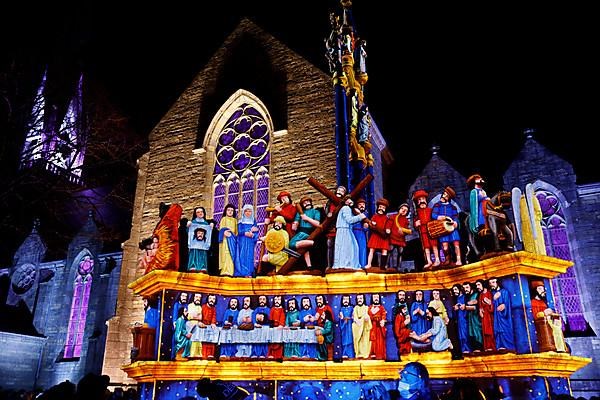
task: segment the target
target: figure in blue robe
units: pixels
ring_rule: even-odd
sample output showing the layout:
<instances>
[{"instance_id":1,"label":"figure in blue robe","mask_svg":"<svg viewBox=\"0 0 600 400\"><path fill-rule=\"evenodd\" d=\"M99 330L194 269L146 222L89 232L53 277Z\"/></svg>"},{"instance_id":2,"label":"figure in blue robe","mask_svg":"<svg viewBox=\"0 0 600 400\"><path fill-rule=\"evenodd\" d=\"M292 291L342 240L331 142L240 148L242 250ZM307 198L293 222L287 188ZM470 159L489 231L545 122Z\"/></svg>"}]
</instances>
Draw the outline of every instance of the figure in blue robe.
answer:
<instances>
[{"instance_id":1,"label":"figure in blue robe","mask_svg":"<svg viewBox=\"0 0 600 400\"><path fill-rule=\"evenodd\" d=\"M489 281L491 291L493 299L494 313L494 333L496 349L500 351L515 351L515 342L512 318L510 294L507 290L501 287L497 278L490 278Z\"/></svg>"},{"instance_id":2,"label":"figure in blue robe","mask_svg":"<svg viewBox=\"0 0 600 400\"><path fill-rule=\"evenodd\" d=\"M258 238L258 229L254 215L254 209L252 205L247 204L242 207L242 215L238 223L238 235L237 239L238 247L238 262L235 267L234 276L247 277L253 277L255 274L255 265L254 263L255 249Z\"/></svg>"},{"instance_id":3,"label":"figure in blue robe","mask_svg":"<svg viewBox=\"0 0 600 400\"><path fill-rule=\"evenodd\" d=\"M211 226L205 219L206 213L204 207L196 207L194 210L194 216L188 224L188 244L189 252L187 270L199 272L197 271L207 272L208 264L208 254L211 244L213 226Z\"/></svg>"},{"instance_id":4,"label":"figure in blue robe","mask_svg":"<svg viewBox=\"0 0 600 400\"><path fill-rule=\"evenodd\" d=\"M466 306L466 298L461 286L460 293L457 297L456 310L455 309L456 314L459 340L462 353L470 353L472 350L469 343L469 333L467 313Z\"/></svg>"},{"instance_id":5,"label":"figure in blue robe","mask_svg":"<svg viewBox=\"0 0 600 400\"><path fill-rule=\"evenodd\" d=\"M176 344L176 337L174 333L176 327L176 323L179 316L180 308L187 307L187 303L188 295L186 292L181 292L176 300L173 305L171 317L173 331L171 347L171 358L174 359L176 351L175 352Z\"/></svg>"},{"instance_id":6,"label":"figure in blue robe","mask_svg":"<svg viewBox=\"0 0 600 400\"><path fill-rule=\"evenodd\" d=\"M453 347L452 346L451 342L448 338L446 326L444 322L437 312L433 307L428 307L428 314L437 314L430 317L432 321L432 327L426 332L425 336L429 335L431 342L432 349L437 352L446 350Z\"/></svg>"},{"instance_id":7,"label":"figure in blue robe","mask_svg":"<svg viewBox=\"0 0 600 400\"><path fill-rule=\"evenodd\" d=\"M339 324L341 336L342 356L343 359L351 359L355 358L353 337L352 330L352 323L353 307L350 302L350 295L343 295L341 300L342 304L340 308L339 319Z\"/></svg>"},{"instance_id":8,"label":"figure in blue robe","mask_svg":"<svg viewBox=\"0 0 600 400\"><path fill-rule=\"evenodd\" d=\"M302 297L300 310L299 317L301 322L301 326L306 329L313 329L318 324L315 318L316 310L312 306L311 301L309 297ZM304 358L317 359L317 350L316 343L300 343L300 357Z\"/></svg>"},{"instance_id":9,"label":"figure in blue robe","mask_svg":"<svg viewBox=\"0 0 600 400\"><path fill-rule=\"evenodd\" d=\"M175 323L175 331L174 335L175 341L175 347L174 352L175 354L182 349L183 349L181 356L185 358L190 356L191 343L191 339L192 333L187 331L186 325L187 319L187 307L183 307L179 309L179 316Z\"/></svg>"},{"instance_id":10,"label":"figure in blue robe","mask_svg":"<svg viewBox=\"0 0 600 400\"><path fill-rule=\"evenodd\" d=\"M237 326L238 316L239 315L238 302L237 298L231 298L229 302L228 308L224 311L223 316L223 329L231 329L234 325ZM235 357L237 350L237 345L232 343L221 343L221 351L220 355L226 357Z\"/></svg>"},{"instance_id":11,"label":"figure in blue robe","mask_svg":"<svg viewBox=\"0 0 600 400\"><path fill-rule=\"evenodd\" d=\"M153 305L151 300L147 298L143 298L145 311L144 316L144 323L150 327L156 329L158 328L159 320L159 313L157 308Z\"/></svg>"},{"instance_id":12,"label":"figure in blue robe","mask_svg":"<svg viewBox=\"0 0 600 400\"><path fill-rule=\"evenodd\" d=\"M153 355L156 356L156 352L158 348L159 344L159 339L158 328L160 321L160 316L159 311L157 308L156 302L151 299L145 297L143 300L145 312L144 317L144 324L151 328L155 328L155 339Z\"/></svg>"},{"instance_id":13,"label":"figure in blue robe","mask_svg":"<svg viewBox=\"0 0 600 400\"><path fill-rule=\"evenodd\" d=\"M352 231L356 239L359 251L359 262L362 269L367 264L368 258L368 253L367 246L368 240L369 226L365 227L363 222L360 221L352 224ZM363 213L366 217L366 201L363 199L357 199L357 207L361 213Z\"/></svg>"},{"instance_id":14,"label":"figure in blue robe","mask_svg":"<svg viewBox=\"0 0 600 400\"><path fill-rule=\"evenodd\" d=\"M260 329L269 328L268 316L270 315L270 309L268 306L268 301L266 296L260 295L258 299L259 306L254 309L253 315L253 322L255 326L255 329ZM253 343L251 353L253 357L266 358L268 355L268 343ZM260 313L264 319L263 321L256 318Z\"/></svg>"},{"instance_id":15,"label":"figure in blue robe","mask_svg":"<svg viewBox=\"0 0 600 400\"><path fill-rule=\"evenodd\" d=\"M353 224L361 221L367 217L363 214L353 215L352 209L353 201L349 196L345 196L343 200L345 204L340 210L338 214L336 223L335 244L333 269L344 268L361 269L358 244L356 238L353 233L351 228Z\"/></svg>"},{"instance_id":16,"label":"figure in blue robe","mask_svg":"<svg viewBox=\"0 0 600 400\"><path fill-rule=\"evenodd\" d=\"M415 292L415 301L411 305L410 309L411 325L412 330L418 335L424 334L429 328L425 313L427 308L427 304L423 301L423 293L420 289Z\"/></svg>"}]
</instances>

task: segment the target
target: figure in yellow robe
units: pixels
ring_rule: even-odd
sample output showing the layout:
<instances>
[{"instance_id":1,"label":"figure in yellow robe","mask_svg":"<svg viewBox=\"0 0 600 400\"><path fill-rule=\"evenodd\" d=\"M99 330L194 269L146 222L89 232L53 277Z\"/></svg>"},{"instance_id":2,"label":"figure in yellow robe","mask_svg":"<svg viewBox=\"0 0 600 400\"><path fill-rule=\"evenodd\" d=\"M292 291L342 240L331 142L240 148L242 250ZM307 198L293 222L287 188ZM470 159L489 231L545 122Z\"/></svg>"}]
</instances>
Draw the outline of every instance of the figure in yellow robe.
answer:
<instances>
[{"instance_id":1,"label":"figure in yellow robe","mask_svg":"<svg viewBox=\"0 0 600 400\"><path fill-rule=\"evenodd\" d=\"M547 255L543 230L542 229L542 222L543 214L532 184L526 184L526 192L523 196L518 188L513 189L513 206L515 214L515 220L517 223L517 230L522 241L524 250L537 254ZM515 204L517 195L519 199L517 205Z\"/></svg>"},{"instance_id":2,"label":"figure in yellow robe","mask_svg":"<svg viewBox=\"0 0 600 400\"><path fill-rule=\"evenodd\" d=\"M371 347L370 332L372 328L372 324L368 312L368 307L365 303L364 294L356 294L356 304L353 311L352 318L352 329L354 349L356 358L368 359L371 351Z\"/></svg>"},{"instance_id":3,"label":"figure in yellow robe","mask_svg":"<svg viewBox=\"0 0 600 400\"><path fill-rule=\"evenodd\" d=\"M219 270L221 276L234 276L235 264L237 257L237 244L238 222L235 216L235 209L233 205L229 204L224 209L223 217L221 218L219 232Z\"/></svg>"},{"instance_id":4,"label":"figure in yellow robe","mask_svg":"<svg viewBox=\"0 0 600 400\"><path fill-rule=\"evenodd\" d=\"M197 327L200 323L202 319L202 308L201 299L202 297L200 293L196 293L194 296L193 302L187 306L188 310L188 321L187 323L188 331L193 332ZM202 342L195 340L191 341L190 353L189 358L202 358Z\"/></svg>"}]
</instances>

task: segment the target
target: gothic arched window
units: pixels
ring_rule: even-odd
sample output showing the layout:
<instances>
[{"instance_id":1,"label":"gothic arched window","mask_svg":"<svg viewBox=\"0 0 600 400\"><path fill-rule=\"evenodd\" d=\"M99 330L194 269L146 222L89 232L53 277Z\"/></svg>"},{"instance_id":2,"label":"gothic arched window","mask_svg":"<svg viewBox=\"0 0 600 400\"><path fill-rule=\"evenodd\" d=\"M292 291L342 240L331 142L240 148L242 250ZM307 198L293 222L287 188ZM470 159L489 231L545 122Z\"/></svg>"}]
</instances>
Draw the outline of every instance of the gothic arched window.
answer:
<instances>
[{"instance_id":1,"label":"gothic arched window","mask_svg":"<svg viewBox=\"0 0 600 400\"><path fill-rule=\"evenodd\" d=\"M85 255L78 264L78 268L73 286L73 294L69 320L67 331L67 336L64 351L64 358L75 358L81 355L89 301L90 294L92 283L92 277L94 261L89 255Z\"/></svg>"},{"instance_id":2,"label":"gothic arched window","mask_svg":"<svg viewBox=\"0 0 600 400\"><path fill-rule=\"evenodd\" d=\"M538 189L535 194L539 201L543 215L542 222L547 255L562 259L571 261L573 260L568 238L567 224L560 199L553 192ZM553 289L555 296L555 305L564 318L567 329L572 332L583 332L587 330L587 324L585 320L577 283L577 277L574 267L568 268L565 273L558 276L552 280Z\"/></svg>"},{"instance_id":3,"label":"gothic arched window","mask_svg":"<svg viewBox=\"0 0 600 400\"><path fill-rule=\"evenodd\" d=\"M254 206L256 221L259 227L259 235L264 235L264 221L269 198L270 139L272 131L272 125L266 110L258 101L254 102L249 93L241 91L245 101L232 101L230 106L220 113L226 120L214 134L216 138L214 158L215 162L213 177L213 218L219 222L225 205L231 202L238 211L246 204Z\"/></svg>"}]
</instances>

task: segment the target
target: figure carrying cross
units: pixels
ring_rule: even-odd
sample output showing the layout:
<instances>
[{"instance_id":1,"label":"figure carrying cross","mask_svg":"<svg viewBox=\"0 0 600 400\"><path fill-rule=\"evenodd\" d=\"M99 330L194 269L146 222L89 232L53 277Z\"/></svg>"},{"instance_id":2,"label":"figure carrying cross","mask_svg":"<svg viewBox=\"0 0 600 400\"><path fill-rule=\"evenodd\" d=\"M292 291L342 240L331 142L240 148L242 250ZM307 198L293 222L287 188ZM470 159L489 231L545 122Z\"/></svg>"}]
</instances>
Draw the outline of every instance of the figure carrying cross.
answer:
<instances>
[{"instance_id":1,"label":"figure carrying cross","mask_svg":"<svg viewBox=\"0 0 600 400\"><path fill-rule=\"evenodd\" d=\"M336 204L335 210L322 221L307 237L302 239L302 246L296 246L296 250L303 256L314 243L314 240L321 234L327 231L332 224L334 224L337 218L337 214L344 204L341 199L314 178L310 177L307 181L312 186L330 200ZM351 198L357 197L361 191L365 189L368 184L372 181L373 175L367 174L350 193ZM290 257L286 263L281 268L277 274L287 274L293 269L297 261L298 257Z\"/></svg>"}]
</instances>

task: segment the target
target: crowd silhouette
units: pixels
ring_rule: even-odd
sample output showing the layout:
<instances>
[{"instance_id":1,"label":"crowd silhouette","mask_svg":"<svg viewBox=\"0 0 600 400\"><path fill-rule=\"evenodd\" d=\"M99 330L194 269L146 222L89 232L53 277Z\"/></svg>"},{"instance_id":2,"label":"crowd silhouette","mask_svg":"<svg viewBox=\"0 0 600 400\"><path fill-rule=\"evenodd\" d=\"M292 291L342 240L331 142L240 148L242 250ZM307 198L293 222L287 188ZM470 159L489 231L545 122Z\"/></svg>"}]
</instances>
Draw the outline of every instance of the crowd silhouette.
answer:
<instances>
[{"instance_id":1,"label":"crowd silhouette","mask_svg":"<svg viewBox=\"0 0 600 400\"><path fill-rule=\"evenodd\" d=\"M4 389L0 387L0 400L135 400L139 399L138 391L134 388L128 388L116 387L111 391L109 388L110 380L109 376L88 373L76 384L68 380L64 381L45 390L41 389L25 390Z\"/></svg>"}]
</instances>

